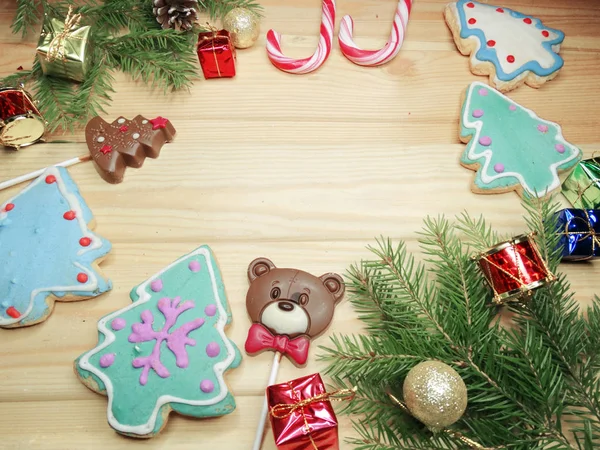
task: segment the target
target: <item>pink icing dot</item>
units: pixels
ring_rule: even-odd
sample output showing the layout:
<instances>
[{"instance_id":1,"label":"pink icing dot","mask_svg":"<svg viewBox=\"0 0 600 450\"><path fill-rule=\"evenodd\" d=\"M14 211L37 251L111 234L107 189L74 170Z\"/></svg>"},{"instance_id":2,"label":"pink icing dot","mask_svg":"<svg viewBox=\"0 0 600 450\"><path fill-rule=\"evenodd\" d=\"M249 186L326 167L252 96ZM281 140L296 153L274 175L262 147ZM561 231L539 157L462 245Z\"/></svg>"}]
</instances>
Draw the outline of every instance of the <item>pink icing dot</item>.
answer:
<instances>
[{"instance_id":1,"label":"pink icing dot","mask_svg":"<svg viewBox=\"0 0 600 450\"><path fill-rule=\"evenodd\" d=\"M212 381L208 380L203 380L200 385L200 389L205 393L209 393L213 391L214 389L214 385Z\"/></svg>"},{"instance_id":2,"label":"pink icing dot","mask_svg":"<svg viewBox=\"0 0 600 450\"><path fill-rule=\"evenodd\" d=\"M122 318L115 318L111 323L111 327L113 330L118 331L122 329L126 326L126 321Z\"/></svg>"},{"instance_id":3,"label":"pink icing dot","mask_svg":"<svg viewBox=\"0 0 600 450\"><path fill-rule=\"evenodd\" d=\"M548 126L543 124L539 124L537 127L537 128L540 132L544 133L548 132Z\"/></svg>"},{"instance_id":4,"label":"pink icing dot","mask_svg":"<svg viewBox=\"0 0 600 450\"><path fill-rule=\"evenodd\" d=\"M216 305L212 304L208 305L207 305L205 309L205 313L206 315L211 317L215 315L216 313Z\"/></svg>"},{"instance_id":5,"label":"pink icing dot","mask_svg":"<svg viewBox=\"0 0 600 450\"><path fill-rule=\"evenodd\" d=\"M565 152L565 148L564 145L560 144L556 144L555 147L556 151L562 154L563 153Z\"/></svg>"},{"instance_id":6,"label":"pink icing dot","mask_svg":"<svg viewBox=\"0 0 600 450\"><path fill-rule=\"evenodd\" d=\"M102 368L106 368L111 366L114 362L115 358L115 353L107 353L109 354L104 354L100 359L99 363Z\"/></svg>"},{"instance_id":7,"label":"pink icing dot","mask_svg":"<svg viewBox=\"0 0 600 450\"><path fill-rule=\"evenodd\" d=\"M504 172L505 168L503 164L499 163L498 163L494 165L494 171L498 173L500 173Z\"/></svg>"},{"instance_id":8,"label":"pink icing dot","mask_svg":"<svg viewBox=\"0 0 600 450\"><path fill-rule=\"evenodd\" d=\"M157 280L152 281L150 286L152 291L156 292L160 292L163 288L163 283L161 279L155 279Z\"/></svg>"},{"instance_id":9,"label":"pink icing dot","mask_svg":"<svg viewBox=\"0 0 600 450\"><path fill-rule=\"evenodd\" d=\"M473 111L472 114L473 117L478 118L482 117L484 115L484 111L481 109L477 109Z\"/></svg>"},{"instance_id":10,"label":"pink icing dot","mask_svg":"<svg viewBox=\"0 0 600 450\"><path fill-rule=\"evenodd\" d=\"M509 110L514 111L517 109L516 105L512 105L512 103L509 107Z\"/></svg>"},{"instance_id":11,"label":"pink icing dot","mask_svg":"<svg viewBox=\"0 0 600 450\"><path fill-rule=\"evenodd\" d=\"M488 146L491 145L492 141L492 139L488 136L483 136L479 139L479 143L484 146Z\"/></svg>"},{"instance_id":12,"label":"pink icing dot","mask_svg":"<svg viewBox=\"0 0 600 450\"><path fill-rule=\"evenodd\" d=\"M209 357L213 358L219 355L220 351L220 347L218 343L214 342L210 342L206 347L206 352Z\"/></svg>"},{"instance_id":13,"label":"pink icing dot","mask_svg":"<svg viewBox=\"0 0 600 450\"><path fill-rule=\"evenodd\" d=\"M484 88L481 88L478 92L480 96L487 96L488 94L488 90Z\"/></svg>"},{"instance_id":14,"label":"pink icing dot","mask_svg":"<svg viewBox=\"0 0 600 450\"><path fill-rule=\"evenodd\" d=\"M189 270L193 272L197 272L200 271L201 267L200 263L197 261L191 261L188 266Z\"/></svg>"}]
</instances>

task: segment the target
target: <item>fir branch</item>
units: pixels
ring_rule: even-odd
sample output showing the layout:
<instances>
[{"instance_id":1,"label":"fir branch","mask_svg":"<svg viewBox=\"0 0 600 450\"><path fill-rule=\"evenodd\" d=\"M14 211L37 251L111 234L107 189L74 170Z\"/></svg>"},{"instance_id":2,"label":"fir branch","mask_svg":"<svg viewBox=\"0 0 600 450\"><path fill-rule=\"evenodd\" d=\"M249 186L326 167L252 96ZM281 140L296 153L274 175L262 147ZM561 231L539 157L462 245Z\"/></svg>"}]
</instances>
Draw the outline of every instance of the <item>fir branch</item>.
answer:
<instances>
[{"instance_id":1,"label":"fir branch","mask_svg":"<svg viewBox=\"0 0 600 450\"><path fill-rule=\"evenodd\" d=\"M481 252L494 245L498 244L501 240L497 233L486 223L485 219L481 216L477 219L472 218L468 213L465 212L457 218L456 228L467 236L466 242L478 252Z\"/></svg>"},{"instance_id":2,"label":"fir branch","mask_svg":"<svg viewBox=\"0 0 600 450\"><path fill-rule=\"evenodd\" d=\"M29 32L40 23L42 13L46 0L17 0L17 10L11 26L12 30L15 34L20 32L23 38L26 37Z\"/></svg>"},{"instance_id":3,"label":"fir branch","mask_svg":"<svg viewBox=\"0 0 600 450\"><path fill-rule=\"evenodd\" d=\"M207 11L207 12L212 20L219 18L223 18L228 12L235 8L240 7L248 9L258 16L262 18L263 7L257 2L253 0L198 0L201 9Z\"/></svg>"},{"instance_id":4,"label":"fir branch","mask_svg":"<svg viewBox=\"0 0 600 450\"><path fill-rule=\"evenodd\" d=\"M152 9L148 2L137 0L106 0L102 2L91 0L88 4L83 5L78 11L82 15L84 24L94 25L95 29L100 30L105 33L115 33L120 32L125 29L135 30L139 30L143 29L146 22L146 18L145 9Z\"/></svg>"},{"instance_id":5,"label":"fir branch","mask_svg":"<svg viewBox=\"0 0 600 450\"><path fill-rule=\"evenodd\" d=\"M166 92L168 88L178 89L191 86L191 79L196 73L194 48L189 45L189 37L168 29L161 32L150 32L133 33L120 37L104 41L104 47L110 64L119 68L130 75L135 81L140 80L152 86L161 88ZM157 38L156 33L161 33L163 37Z\"/></svg>"},{"instance_id":6,"label":"fir branch","mask_svg":"<svg viewBox=\"0 0 600 450\"><path fill-rule=\"evenodd\" d=\"M89 119L102 113L106 113L105 107L109 105L112 99L110 94L114 92L112 86L113 78L105 59L101 57L102 51L96 48L94 58L94 64L90 69L85 79L79 86L70 107L69 112L72 116L76 117L78 123L85 124Z\"/></svg>"},{"instance_id":7,"label":"fir branch","mask_svg":"<svg viewBox=\"0 0 600 450\"><path fill-rule=\"evenodd\" d=\"M73 130L74 120L70 113L70 105L72 100L74 87L70 81L60 78L43 76L39 62L35 60L32 71L36 76L33 86L36 100L45 120L49 123L47 131L52 132L60 128L67 130Z\"/></svg>"},{"instance_id":8,"label":"fir branch","mask_svg":"<svg viewBox=\"0 0 600 450\"><path fill-rule=\"evenodd\" d=\"M5 87L17 87L22 84L26 84L34 78L33 70L21 70L0 79L0 86Z\"/></svg>"}]
</instances>

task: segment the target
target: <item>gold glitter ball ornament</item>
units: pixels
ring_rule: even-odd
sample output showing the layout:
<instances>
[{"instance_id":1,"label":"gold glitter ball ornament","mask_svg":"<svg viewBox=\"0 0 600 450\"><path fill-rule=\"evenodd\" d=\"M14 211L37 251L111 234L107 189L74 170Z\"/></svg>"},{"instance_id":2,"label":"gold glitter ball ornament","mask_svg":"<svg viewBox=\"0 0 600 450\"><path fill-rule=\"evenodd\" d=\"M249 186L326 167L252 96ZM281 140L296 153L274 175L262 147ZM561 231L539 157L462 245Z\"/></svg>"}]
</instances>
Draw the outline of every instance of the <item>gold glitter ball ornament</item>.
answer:
<instances>
[{"instance_id":1,"label":"gold glitter ball ornament","mask_svg":"<svg viewBox=\"0 0 600 450\"><path fill-rule=\"evenodd\" d=\"M406 406L412 415L433 431L438 431L454 423L462 417L467 405L467 389L463 380L455 370L442 362L432 361L426 361L417 365L410 370L404 382L403 389L403 395Z\"/></svg>"},{"instance_id":2,"label":"gold glitter ball ornament","mask_svg":"<svg viewBox=\"0 0 600 450\"><path fill-rule=\"evenodd\" d=\"M233 9L224 16L223 23L223 28L229 32L234 46L241 49L250 47L255 43L259 35L260 29L259 17L251 11L245 8L238 7Z\"/></svg>"}]
</instances>

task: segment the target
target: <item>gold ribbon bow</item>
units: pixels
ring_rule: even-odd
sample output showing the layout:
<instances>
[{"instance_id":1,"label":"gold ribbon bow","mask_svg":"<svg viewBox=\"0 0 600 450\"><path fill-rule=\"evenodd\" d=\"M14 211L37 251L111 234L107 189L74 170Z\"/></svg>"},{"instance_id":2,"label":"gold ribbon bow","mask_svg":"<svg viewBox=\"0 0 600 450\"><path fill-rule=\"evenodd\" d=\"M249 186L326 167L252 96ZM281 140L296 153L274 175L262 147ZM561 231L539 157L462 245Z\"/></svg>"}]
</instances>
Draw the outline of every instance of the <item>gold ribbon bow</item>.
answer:
<instances>
[{"instance_id":1,"label":"gold ribbon bow","mask_svg":"<svg viewBox=\"0 0 600 450\"><path fill-rule=\"evenodd\" d=\"M288 417L298 410L301 412L304 423L305 429L310 440L314 450L319 450L311 434L311 430L304 412L304 407L311 404L327 400L332 401L338 401L353 400L356 394L357 388L356 386L351 389L342 389L329 393L326 392L291 404L278 404L270 408L270 415L277 419L283 419ZM292 391L296 394L294 387L290 384Z\"/></svg>"},{"instance_id":2,"label":"gold ribbon bow","mask_svg":"<svg viewBox=\"0 0 600 450\"><path fill-rule=\"evenodd\" d=\"M76 29L78 26L81 19L81 14L73 14L73 7L69 5L69 9L64 23L64 27L62 31L54 36L49 45L48 50L46 55L46 59L48 62L52 62L58 59L63 60L65 59L65 42Z\"/></svg>"},{"instance_id":3,"label":"gold ribbon bow","mask_svg":"<svg viewBox=\"0 0 600 450\"><path fill-rule=\"evenodd\" d=\"M565 229L563 234L567 236L576 235L580 235L576 242L580 242L590 237L592 238L592 257L596 250L596 246L600 247L600 239L592 225L587 209L583 209L586 217L586 224L588 228L588 232L576 231L568 231L571 223L577 220L582 220L578 217L574 217L565 223Z\"/></svg>"}]
</instances>

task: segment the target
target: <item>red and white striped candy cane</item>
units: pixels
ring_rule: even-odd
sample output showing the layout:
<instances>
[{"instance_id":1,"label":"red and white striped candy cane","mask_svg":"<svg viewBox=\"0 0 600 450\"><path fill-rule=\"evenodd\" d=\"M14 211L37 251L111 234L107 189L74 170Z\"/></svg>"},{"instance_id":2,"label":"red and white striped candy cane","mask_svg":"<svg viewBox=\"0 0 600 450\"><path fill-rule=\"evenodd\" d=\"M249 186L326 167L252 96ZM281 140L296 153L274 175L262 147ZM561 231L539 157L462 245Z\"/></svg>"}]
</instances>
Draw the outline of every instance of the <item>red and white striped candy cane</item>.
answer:
<instances>
[{"instance_id":1,"label":"red and white striped candy cane","mask_svg":"<svg viewBox=\"0 0 600 450\"><path fill-rule=\"evenodd\" d=\"M281 34L273 30L269 30L267 34L267 53L270 60L274 66L283 71L294 74L305 74L313 71L319 68L326 60L331 52L335 19L336 8L334 0L323 0L322 11L322 19L319 44L316 51L311 57L302 59L294 59L286 56L282 53L280 44L281 38Z\"/></svg>"},{"instance_id":2,"label":"red and white striped candy cane","mask_svg":"<svg viewBox=\"0 0 600 450\"><path fill-rule=\"evenodd\" d=\"M364 50L359 48L353 41L353 21L351 16L347 15L342 18L339 34L339 44L342 52L349 60L358 65L365 66L375 66L383 64L389 61L395 57L402 46L406 32L407 25L412 5L412 0L400 0L398 3L390 37L384 47L379 50Z\"/></svg>"}]
</instances>

